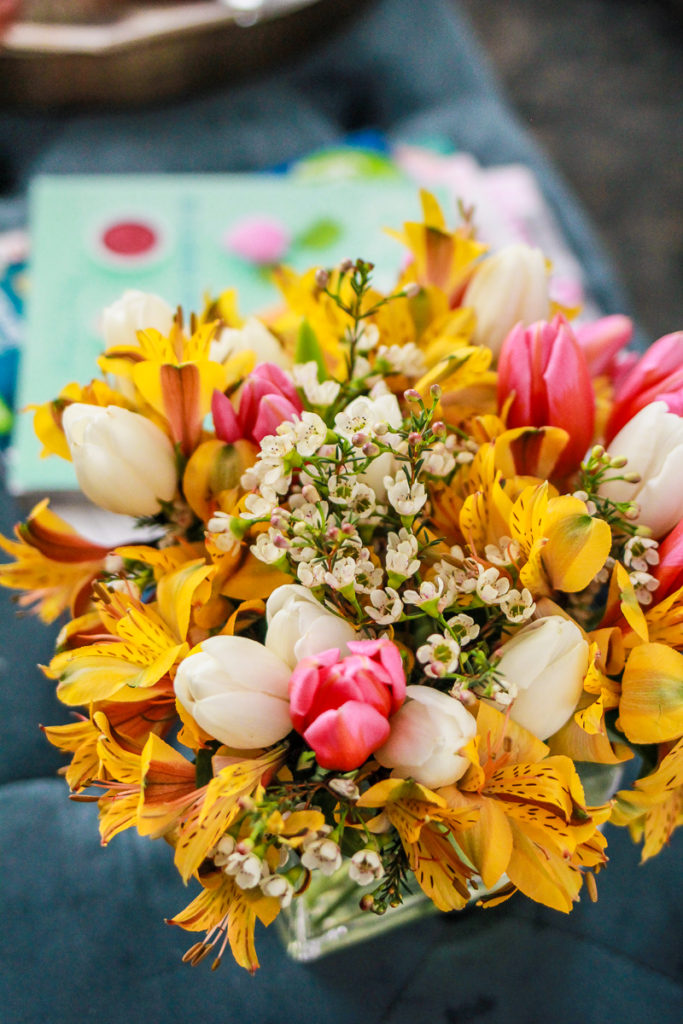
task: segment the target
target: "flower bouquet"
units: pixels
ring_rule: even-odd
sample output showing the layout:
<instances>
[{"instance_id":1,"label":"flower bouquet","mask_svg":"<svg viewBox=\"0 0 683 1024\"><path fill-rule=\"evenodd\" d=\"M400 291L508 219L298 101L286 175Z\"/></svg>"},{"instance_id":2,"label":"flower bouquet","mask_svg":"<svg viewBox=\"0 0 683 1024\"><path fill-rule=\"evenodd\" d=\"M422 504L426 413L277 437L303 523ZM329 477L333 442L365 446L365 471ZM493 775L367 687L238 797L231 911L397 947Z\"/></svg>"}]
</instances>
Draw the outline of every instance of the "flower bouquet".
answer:
<instances>
[{"instance_id":1,"label":"flower bouquet","mask_svg":"<svg viewBox=\"0 0 683 1024\"><path fill-rule=\"evenodd\" d=\"M43 729L49 741L72 756L64 775L75 798L97 800L103 845L127 828L170 843L179 875L199 892L169 923L206 935L185 954L192 965L209 956L216 967L228 943L239 965L255 970L254 922L268 923L344 874L364 915L383 915L420 890L441 911L499 903L516 892L567 913L606 863L605 821L628 826L647 858L658 852L681 818L683 787L683 418L683 332L662 338L641 358L625 350L632 328L624 316L571 327L572 312L550 299L551 270L540 252L518 244L490 255L477 241L468 216L451 232L434 198L424 194L424 223L408 223L398 236L412 255L389 295L374 288L371 263L360 260L310 272L275 271L283 303L266 318L239 318L235 295L223 293L188 323L157 297L130 292L104 312L100 379L67 385L55 400L35 409L35 428L47 454L72 460L81 491L96 505L145 524L144 543L121 518L121 543L112 549L82 537L43 501L2 545L13 561L0 568L0 580L48 623L69 610L46 673L75 720ZM583 781L613 772L638 752L642 774L629 790L588 793Z\"/></svg>"}]
</instances>

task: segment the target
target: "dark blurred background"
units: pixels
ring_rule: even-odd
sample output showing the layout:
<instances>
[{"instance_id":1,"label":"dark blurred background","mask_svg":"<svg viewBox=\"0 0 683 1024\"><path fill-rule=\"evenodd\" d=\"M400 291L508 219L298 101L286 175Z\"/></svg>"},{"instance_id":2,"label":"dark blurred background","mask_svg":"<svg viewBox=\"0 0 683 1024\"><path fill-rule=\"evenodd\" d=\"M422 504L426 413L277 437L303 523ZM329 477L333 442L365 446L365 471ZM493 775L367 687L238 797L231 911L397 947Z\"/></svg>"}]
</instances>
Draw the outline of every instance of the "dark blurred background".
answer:
<instances>
[{"instance_id":1,"label":"dark blurred background","mask_svg":"<svg viewBox=\"0 0 683 1024\"><path fill-rule=\"evenodd\" d=\"M653 339L683 326L683 2L677 0L507 0L460 0L492 62L509 100L535 139L543 146L586 207L620 273L646 334Z\"/></svg>"}]
</instances>

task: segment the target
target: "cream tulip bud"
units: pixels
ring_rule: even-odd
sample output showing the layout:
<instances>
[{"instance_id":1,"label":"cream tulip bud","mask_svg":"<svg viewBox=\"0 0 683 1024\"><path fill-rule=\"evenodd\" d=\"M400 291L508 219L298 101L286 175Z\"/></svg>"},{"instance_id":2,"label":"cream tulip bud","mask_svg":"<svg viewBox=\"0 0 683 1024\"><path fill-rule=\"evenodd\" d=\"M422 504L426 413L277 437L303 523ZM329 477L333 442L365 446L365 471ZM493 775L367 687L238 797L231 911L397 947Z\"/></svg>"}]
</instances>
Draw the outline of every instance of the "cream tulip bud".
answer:
<instances>
[{"instance_id":1,"label":"cream tulip bud","mask_svg":"<svg viewBox=\"0 0 683 1024\"><path fill-rule=\"evenodd\" d=\"M156 515L160 510L160 502L170 502L176 493L177 477L175 454L169 438L146 417L116 406L102 407L74 402L64 410L62 424L71 455L78 483L85 496L95 504L112 512L138 517Z\"/></svg>"},{"instance_id":2,"label":"cream tulip bud","mask_svg":"<svg viewBox=\"0 0 683 1024\"><path fill-rule=\"evenodd\" d=\"M548 284L549 274L544 255L539 249L520 244L513 244L503 248L480 263L464 294L462 305L473 310L476 316L476 326L473 337L474 344L489 346L496 358L508 333L520 322L525 328L535 322L550 319L550 302Z\"/></svg>"},{"instance_id":3,"label":"cream tulip bud","mask_svg":"<svg viewBox=\"0 0 683 1024\"><path fill-rule=\"evenodd\" d=\"M266 618L268 626L265 647L292 669L304 658L316 655L324 651L338 648L342 657L349 653L347 642L357 640L357 635L348 622L326 609L308 589L301 585L287 583L273 591L266 603Z\"/></svg>"},{"instance_id":4,"label":"cream tulip bud","mask_svg":"<svg viewBox=\"0 0 683 1024\"><path fill-rule=\"evenodd\" d=\"M683 499L683 418L669 411L666 401L657 401L647 405L629 420L609 444L609 453L614 456L625 456L627 474L637 473L641 480L635 484L622 480L601 484L600 494L617 502L636 502L639 508L636 522L650 528L655 539L662 537L680 522Z\"/></svg>"},{"instance_id":5,"label":"cream tulip bud","mask_svg":"<svg viewBox=\"0 0 683 1024\"><path fill-rule=\"evenodd\" d=\"M460 752L465 744L476 735L476 721L459 700L430 687L422 685L409 685L406 689L406 701L390 719L391 732L388 739L373 755L383 767L392 768L396 777L410 777L429 788L436 788L452 784L466 772L469 762Z\"/></svg>"},{"instance_id":6,"label":"cream tulip bud","mask_svg":"<svg viewBox=\"0 0 683 1024\"><path fill-rule=\"evenodd\" d=\"M521 629L499 651L501 657L496 669L518 693L511 705L510 718L542 740L550 736L564 725L576 709L583 690L583 683L589 664L589 646L578 626L572 621L558 615L551 615L534 621Z\"/></svg>"},{"instance_id":7,"label":"cream tulip bud","mask_svg":"<svg viewBox=\"0 0 683 1024\"><path fill-rule=\"evenodd\" d=\"M218 635L203 641L199 650L185 658L179 665L174 682L177 699L198 725L218 741L238 750L245 750L266 747L284 738L292 729L289 711L288 688L290 669L284 662L260 643L243 637Z\"/></svg>"},{"instance_id":8,"label":"cream tulip bud","mask_svg":"<svg viewBox=\"0 0 683 1024\"><path fill-rule=\"evenodd\" d=\"M168 335L173 322L174 311L163 299L152 293L147 293L137 290L131 289L125 291L121 297L102 311L101 326L106 348L137 345L137 331L152 328L157 330L163 335Z\"/></svg>"},{"instance_id":9,"label":"cream tulip bud","mask_svg":"<svg viewBox=\"0 0 683 1024\"><path fill-rule=\"evenodd\" d=\"M292 364L290 359L277 339L257 317L248 317L242 328L223 327L211 343L210 355L212 360L223 363L243 352L250 351L255 353L257 363L271 363L288 370Z\"/></svg>"}]
</instances>

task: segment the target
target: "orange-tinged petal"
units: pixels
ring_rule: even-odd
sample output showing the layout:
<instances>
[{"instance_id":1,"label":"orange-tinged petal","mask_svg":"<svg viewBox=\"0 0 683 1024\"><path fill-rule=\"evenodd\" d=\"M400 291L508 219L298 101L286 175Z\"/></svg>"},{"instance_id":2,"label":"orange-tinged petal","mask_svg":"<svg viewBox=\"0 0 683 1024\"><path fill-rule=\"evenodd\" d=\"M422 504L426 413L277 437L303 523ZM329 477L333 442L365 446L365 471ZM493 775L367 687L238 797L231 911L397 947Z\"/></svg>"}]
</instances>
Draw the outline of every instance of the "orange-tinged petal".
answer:
<instances>
[{"instance_id":1,"label":"orange-tinged petal","mask_svg":"<svg viewBox=\"0 0 683 1024\"><path fill-rule=\"evenodd\" d=\"M495 450L496 465L504 477L512 477L517 475L538 477L547 480L552 474L554 468L567 443L568 435L566 431L558 427L547 426L541 427L524 426L506 431L496 439Z\"/></svg>"},{"instance_id":2,"label":"orange-tinged petal","mask_svg":"<svg viewBox=\"0 0 683 1024\"><path fill-rule=\"evenodd\" d=\"M513 884L529 898L557 910L567 913L571 911L573 903L571 896L564 887L560 885L550 869L546 864L547 859L525 835L521 828L512 822L514 846L507 868L507 874Z\"/></svg>"},{"instance_id":3,"label":"orange-tinged petal","mask_svg":"<svg viewBox=\"0 0 683 1024\"><path fill-rule=\"evenodd\" d=\"M683 654L673 650L665 645L648 643L634 648L630 654L623 674L618 726L630 741L636 743L656 743L676 739L683 734Z\"/></svg>"},{"instance_id":4,"label":"orange-tinged petal","mask_svg":"<svg viewBox=\"0 0 683 1024\"><path fill-rule=\"evenodd\" d=\"M506 871L512 851L512 833L504 811L496 801L483 797L478 804L480 814L478 822L458 836L458 844L467 858L472 862L487 888L492 888Z\"/></svg>"},{"instance_id":5,"label":"orange-tinged petal","mask_svg":"<svg viewBox=\"0 0 683 1024\"><path fill-rule=\"evenodd\" d=\"M164 622L176 638L184 640L187 636L193 604L202 605L210 596L210 585L209 578L214 572L212 567L199 560L187 563L174 572L164 576L157 582L157 605Z\"/></svg>"}]
</instances>

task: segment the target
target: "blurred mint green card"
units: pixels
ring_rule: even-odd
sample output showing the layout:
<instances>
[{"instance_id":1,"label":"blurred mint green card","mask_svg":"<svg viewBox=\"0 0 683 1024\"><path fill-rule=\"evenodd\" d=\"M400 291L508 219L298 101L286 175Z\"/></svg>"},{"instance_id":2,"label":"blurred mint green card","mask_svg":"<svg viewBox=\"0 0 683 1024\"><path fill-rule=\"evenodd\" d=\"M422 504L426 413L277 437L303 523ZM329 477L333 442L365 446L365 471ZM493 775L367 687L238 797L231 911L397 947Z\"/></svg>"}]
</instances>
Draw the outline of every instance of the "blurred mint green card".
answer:
<instances>
[{"instance_id":1,"label":"blurred mint green card","mask_svg":"<svg viewBox=\"0 0 683 1024\"><path fill-rule=\"evenodd\" d=\"M247 218L258 217L276 224L284 241L283 262L301 271L313 265L331 266L345 257L370 259L377 266L376 285L389 289L406 253L383 229L421 218L417 187L399 180L303 181L280 175L153 176L55 176L35 179L30 198L31 263L26 346L22 358L17 408L50 400L70 381L86 382L98 374L96 359L103 347L99 326L101 311L129 288L158 293L173 306L181 305L185 313L201 309L204 296L235 287L241 315L276 306L280 299L265 270L232 250L227 240ZM55 455L41 461L30 414L18 415L18 426L7 472L11 492L39 495L77 489L71 465Z\"/></svg>"}]
</instances>

